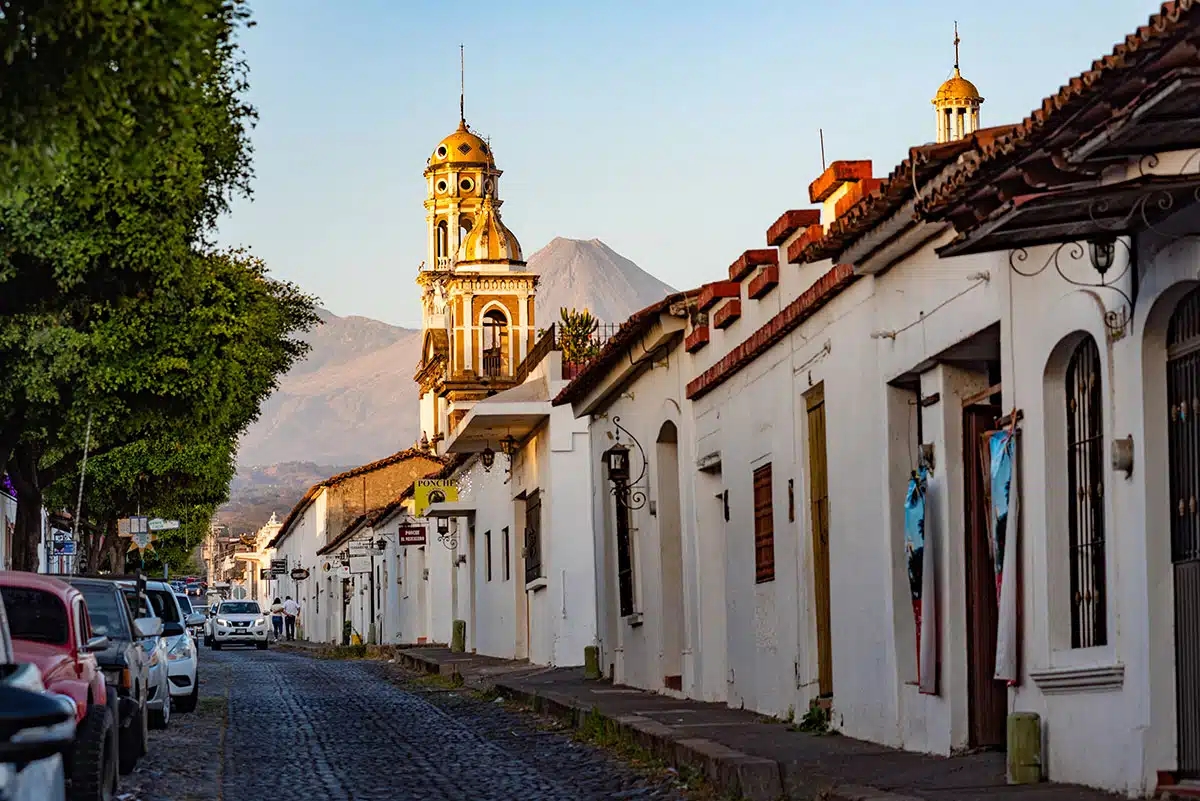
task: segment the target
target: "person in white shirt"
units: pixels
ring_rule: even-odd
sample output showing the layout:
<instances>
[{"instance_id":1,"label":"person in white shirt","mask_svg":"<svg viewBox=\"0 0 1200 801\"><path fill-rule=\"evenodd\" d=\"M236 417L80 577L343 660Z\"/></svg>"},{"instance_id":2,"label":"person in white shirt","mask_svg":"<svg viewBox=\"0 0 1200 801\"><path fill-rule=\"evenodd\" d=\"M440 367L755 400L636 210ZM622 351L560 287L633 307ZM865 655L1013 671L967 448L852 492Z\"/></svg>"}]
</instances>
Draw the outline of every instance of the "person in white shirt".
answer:
<instances>
[{"instance_id":1,"label":"person in white shirt","mask_svg":"<svg viewBox=\"0 0 1200 801\"><path fill-rule=\"evenodd\" d=\"M287 596L283 604L284 619L286 632L286 639L290 641L295 639L296 624L299 614L300 608L298 603L291 596Z\"/></svg>"}]
</instances>

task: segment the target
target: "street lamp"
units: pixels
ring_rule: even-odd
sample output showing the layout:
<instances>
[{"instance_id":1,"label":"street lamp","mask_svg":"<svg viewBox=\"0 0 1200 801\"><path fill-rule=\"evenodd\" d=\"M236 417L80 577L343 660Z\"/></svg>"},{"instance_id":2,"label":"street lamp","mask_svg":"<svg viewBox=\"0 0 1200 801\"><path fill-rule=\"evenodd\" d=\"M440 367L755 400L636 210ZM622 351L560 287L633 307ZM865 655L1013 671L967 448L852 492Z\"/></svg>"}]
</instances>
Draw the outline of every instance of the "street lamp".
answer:
<instances>
[{"instance_id":1,"label":"street lamp","mask_svg":"<svg viewBox=\"0 0 1200 801\"><path fill-rule=\"evenodd\" d=\"M615 484L622 485L628 482L630 473L629 462L629 448L618 442L605 452L603 456L607 466L609 479Z\"/></svg>"},{"instance_id":2,"label":"street lamp","mask_svg":"<svg viewBox=\"0 0 1200 801\"><path fill-rule=\"evenodd\" d=\"M480 458L485 472L490 472L495 460L495 453L488 444L481 453Z\"/></svg>"},{"instance_id":3,"label":"street lamp","mask_svg":"<svg viewBox=\"0 0 1200 801\"><path fill-rule=\"evenodd\" d=\"M1090 258L1092 265L1100 275L1102 279L1113 263L1115 255L1115 240L1113 236L1098 235L1088 241Z\"/></svg>"}]
</instances>

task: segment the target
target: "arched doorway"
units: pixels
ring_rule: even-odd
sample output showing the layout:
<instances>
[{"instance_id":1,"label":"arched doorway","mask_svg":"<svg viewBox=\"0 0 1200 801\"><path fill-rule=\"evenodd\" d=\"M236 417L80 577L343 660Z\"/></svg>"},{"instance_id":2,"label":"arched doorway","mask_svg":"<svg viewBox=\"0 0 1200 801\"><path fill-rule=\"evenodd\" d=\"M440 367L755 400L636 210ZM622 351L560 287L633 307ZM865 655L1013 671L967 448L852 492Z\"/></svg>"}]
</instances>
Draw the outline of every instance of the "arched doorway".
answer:
<instances>
[{"instance_id":1,"label":"arched doorway","mask_svg":"<svg viewBox=\"0 0 1200 801\"><path fill-rule=\"evenodd\" d=\"M489 377L499 377L507 374L508 348L509 339L508 322L504 313L498 309L490 309L484 316L481 322L483 335L482 354L483 375Z\"/></svg>"},{"instance_id":2,"label":"arched doorway","mask_svg":"<svg viewBox=\"0 0 1200 801\"><path fill-rule=\"evenodd\" d=\"M1174 598L1178 778L1200 778L1200 508L1197 501L1200 496L1200 331L1200 290L1192 290L1177 306L1169 322L1167 340L1167 420L1171 546Z\"/></svg>"},{"instance_id":3,"label":"arched doorway","mask_svg":"<svg viewBox=\"0 0 1200 801\"><path fill-rule=\"evenodd\" d=\"M685 632L683 585L683 569L678 446L678 432L675 424L668 420L661 427L656 444L657 479L658 489L657 514L660 554L662 619L661 651L661 666L664 688L682 691L682 668Z\"/></svg>"}]
</instances>

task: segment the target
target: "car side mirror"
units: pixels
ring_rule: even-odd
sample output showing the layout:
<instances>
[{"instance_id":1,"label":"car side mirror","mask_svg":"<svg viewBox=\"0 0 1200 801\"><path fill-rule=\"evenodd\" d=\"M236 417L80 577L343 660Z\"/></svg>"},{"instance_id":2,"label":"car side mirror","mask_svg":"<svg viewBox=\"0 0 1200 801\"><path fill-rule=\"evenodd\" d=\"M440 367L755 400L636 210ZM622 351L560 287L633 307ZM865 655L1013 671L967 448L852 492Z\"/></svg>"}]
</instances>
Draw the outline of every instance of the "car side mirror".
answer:
<instances>
[{"instance_id":1,"label":"car side mirror","mask_svg":"<svg viewBox=\"0 0 1200 801\"><path fill-rule=\"evenodd\" d=\"M176 636L185 633L185 629L183 624L178 622L169 622L163 624L162 632L163 636Z\"/></svg>"},{"instance_id":2,"label":"car side mirror","mask_svg":"<svg viewBox=\"0 0 1200 801\"><path fill-rule=\"evenodd\" d=\"M189 627L199 626L204 624L205 618L202 614L194 613L186 617L186 625Z\"/></svg>"},{"instance_id":3,"label":"car side mirror","mask_svg":"<svg viewBox=\"0 0 1200 801\"><path fill-rule=\"evenodd\" d=\"M4 736L0 741L0 763L15 763L19 770L29 763L67 752L73 744L75 735L75 705L69 698L55 694L35 691L9 685L0 685L0 732Z\"/></svg>"},{"instance_id":4,"label":"car side mirror","mask_svg":"<svg viewBox=\"0 0 1200 801\"><path fill-rule=\"evenodd\" d=\"M103 635L100 635L89 638L84 646L84 650L90 653L100 652L106 650L110 645L110 641L108 637Z\"/></svg>"},{"instance_id":5,"label":"car side mirror","mask_svg":"<svg viewBox=\"0 0 1200 801\"><path fill-rule=\"evenodd\" d=\"M155 617L153 618L142 618L135 620L134 624L136 633L139 639L143 639L156 638L161 636L163 632L163 625L160 618Z\"/></svg>"}]
</instances>

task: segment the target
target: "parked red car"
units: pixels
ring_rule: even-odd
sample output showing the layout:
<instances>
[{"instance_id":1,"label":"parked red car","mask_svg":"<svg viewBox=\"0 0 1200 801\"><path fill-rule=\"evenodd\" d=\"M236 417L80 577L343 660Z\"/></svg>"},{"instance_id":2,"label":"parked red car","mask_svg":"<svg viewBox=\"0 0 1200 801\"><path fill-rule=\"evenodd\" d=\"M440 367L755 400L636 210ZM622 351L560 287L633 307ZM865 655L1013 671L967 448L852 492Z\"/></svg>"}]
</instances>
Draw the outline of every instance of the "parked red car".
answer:
<instances>
[{"instance_id":1,"label":"parked red car","mask_svg":"<svg viewBox=\"0 0 1200 801\"><path fill-rule=\"evenodd\" d=\"M24 572L0 571L0 598L5 604L16 660L37 665L47 690L69 696L75 701L77 712L76 741L66 756L69 798L73 801L103 801L116 795L118 758L117 720L118 712L117 689L108 687L94 653L108 648L108 637L93 636L84 598L79 591L63 581L47 576Z\"/></svg>"}]
</instances>

